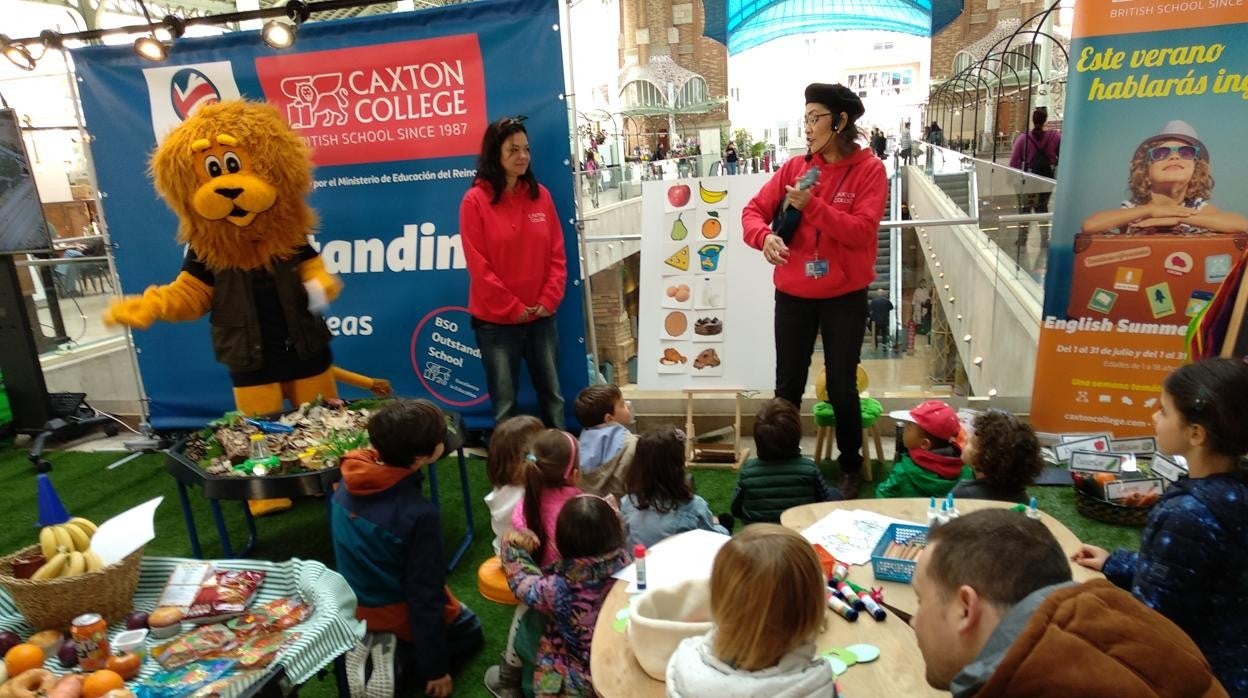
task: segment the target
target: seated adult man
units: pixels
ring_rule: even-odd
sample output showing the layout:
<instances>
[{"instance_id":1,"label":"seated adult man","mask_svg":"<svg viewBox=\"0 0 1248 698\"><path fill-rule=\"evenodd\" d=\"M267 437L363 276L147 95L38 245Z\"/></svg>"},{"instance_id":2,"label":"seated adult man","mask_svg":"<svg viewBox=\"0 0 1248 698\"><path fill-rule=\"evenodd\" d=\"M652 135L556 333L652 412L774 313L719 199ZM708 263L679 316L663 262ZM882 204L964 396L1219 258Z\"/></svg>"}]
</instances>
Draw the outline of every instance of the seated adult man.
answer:
<instances>
[{"instance_id":1,"label":"seated adult man","mask_svg":"<svg viewBox=\"0 0 1248 698\"><path fill-rule=\"evenodd\" d=\"M954 697L1030 696L1095 697L1114 696L1201 697L1227 696L1197 646L1173 623L1104 579L1077 584L1072 581L1070 564L1055 538L1041 522L1002 508L965 514L931 531L927 547L918 560L913 585L919 605L911 621L926 667L926 679L933 688L951 691Z\"/></svg>"}]
</instances>

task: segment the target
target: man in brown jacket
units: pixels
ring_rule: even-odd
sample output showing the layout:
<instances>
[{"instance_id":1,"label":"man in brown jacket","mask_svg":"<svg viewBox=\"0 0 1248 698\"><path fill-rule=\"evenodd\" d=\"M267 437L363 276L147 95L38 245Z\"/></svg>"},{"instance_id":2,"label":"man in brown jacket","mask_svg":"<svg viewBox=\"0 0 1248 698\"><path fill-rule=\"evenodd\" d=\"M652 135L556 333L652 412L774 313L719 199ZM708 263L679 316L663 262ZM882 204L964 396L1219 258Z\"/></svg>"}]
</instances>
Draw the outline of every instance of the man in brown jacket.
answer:
<instances>
[{"instance_id":1,"label":"man in brown jacket","mask_svg":"<svg viewBox=\"0 0 1248 698\"><path fill-rule=\"evenodd\" d=\"M1002 508L966 514L930 531L928 545L919 559L913 581L919 607L911 621L926 667L926 679L932 687L950 690L955 698L1009 696L1102 697L1106 696L1211 698L1227 696L1197 646L1173 623L1105 580L1074 584L1068 561L1055 538L1041 522Z\"/></svg>"}]
</instances>

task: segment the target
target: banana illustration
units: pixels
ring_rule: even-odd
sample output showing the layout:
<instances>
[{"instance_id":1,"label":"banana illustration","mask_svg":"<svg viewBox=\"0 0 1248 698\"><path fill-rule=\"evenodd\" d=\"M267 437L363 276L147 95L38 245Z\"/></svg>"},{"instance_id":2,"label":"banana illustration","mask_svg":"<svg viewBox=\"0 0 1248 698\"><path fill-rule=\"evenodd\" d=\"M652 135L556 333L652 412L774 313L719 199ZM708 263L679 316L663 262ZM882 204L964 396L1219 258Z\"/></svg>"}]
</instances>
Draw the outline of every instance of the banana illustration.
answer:
<instances>
[{"instance_id":1,"label":"banana illustration","mask_svg":"<svg viewBox=\"0 0 1248 698\"><path fill-rule=\"evenodd\" d=\"M31 580L45 580L54 578L59 576L65 568L65 566L69 559L69 555L64 552L58 552L51 558L31 576Z\"/></svg>"},{"instance_id":2,"label":"banana illustration","mask_svg":"<svg viewBox=\"0 0 1248 698\"><path fill-rule=\"evenodd\" d=\"M82 529L75 525L69 524L65 524L60 527L67 533L73 544L72 550L79 552L87 550L90 545L90 539Z\"/></svg>"},{"instance_id":3,"label":"banana illustration","mask_svg":"<svg viewBox=\"0 0 1248 698\"><path fill-rule=\"evenodd\" d=\"M76 526L84 532L89 540L94 535L98 527L91 521L82 517L73 517L66 523L69 525Z\"/></svg>"},{"instance_id":4,"label":"banana illustration","mask_svg":"<svg viewBox=\"0 0 1248 698\"><path fill-rule=\"evenodd\" d=\"M93 572L104 568L104 565L99 555L94 550L88 550L83 553L85 560L87 572Z\"/></svg>"},{"instance_id":5,"label":"banana illustration","mask_svg":"<svg viewBox=\"0 0 1248 698\"><path fill-rule=\"evenodd\" d=\"M701 198L704 202L712 204L720 202L727 196L728 192L727 190L710 190L700 183L699 184L699 193Z\"/></svg>"},{"instance_id":6,"label":"banana illustration","mask_svg":"<svg viewBox=\"0 0 1248 698\"><path fill-rule=\"evenodd\" d=\"M86 562L83 553L76 550L69 553L69 561L66 569L61 576L70 577L81 575L86 571Z\"/></svg>"},{"instance_id":7,"label":"banana illustration","mask_svg":"<svg viewBox=\"0 0 1248 698\"><path fill-rule=\"evenodd\" d=\"M57 554L57 539L55 535L53 526L45 526L40 530L39 539L42 554L46 560L50 560Z\"/></svg>"},{"instance_id":8,"label":"banana illustration","mask_svg":"<svg viewBox=\"0 0 1248 698\"><path fill-rule=\"evenodd\" d=\"M63 552L68 552L74 550L74 544L68 532L63 525L58 525L53 527L53 532L56 537L57 545L57 550Z\"/></svg>"}]
</instances>

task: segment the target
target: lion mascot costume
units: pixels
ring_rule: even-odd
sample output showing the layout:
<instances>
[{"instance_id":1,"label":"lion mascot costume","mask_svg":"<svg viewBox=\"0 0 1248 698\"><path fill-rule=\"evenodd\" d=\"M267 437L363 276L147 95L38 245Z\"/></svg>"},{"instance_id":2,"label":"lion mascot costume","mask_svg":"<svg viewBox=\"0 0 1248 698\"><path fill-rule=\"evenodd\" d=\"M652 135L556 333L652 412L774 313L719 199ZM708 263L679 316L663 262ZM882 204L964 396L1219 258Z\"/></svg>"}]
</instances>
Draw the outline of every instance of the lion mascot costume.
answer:
<instances>
[{"instance_id":1,"label":"lion mascot costume","mask_svg":"<svg viewBox=\"0 0 1248 698\"><path fill-rule=\"evenodd\" d=\"M106 310L105 321L145 330L155 321L191 321L209 313L214 357L229 369L237 409L244 414L257 415L283 411L285 399L295 406L318 398L337 398L330 346L331 334L319 312L339 294L343 284L328 271L308 240L318 220L306 200L313 187L309 149L288 127L275 108L265 103L230 101L203 106L166 137L150 159L155 188L179 218L178 242L188 245L180 274L170 284L148 287L142 295L118 299ZM290 500L257 500L250 503L252 514L261 515L290 508Z\"/></svg>"}]
</instances>

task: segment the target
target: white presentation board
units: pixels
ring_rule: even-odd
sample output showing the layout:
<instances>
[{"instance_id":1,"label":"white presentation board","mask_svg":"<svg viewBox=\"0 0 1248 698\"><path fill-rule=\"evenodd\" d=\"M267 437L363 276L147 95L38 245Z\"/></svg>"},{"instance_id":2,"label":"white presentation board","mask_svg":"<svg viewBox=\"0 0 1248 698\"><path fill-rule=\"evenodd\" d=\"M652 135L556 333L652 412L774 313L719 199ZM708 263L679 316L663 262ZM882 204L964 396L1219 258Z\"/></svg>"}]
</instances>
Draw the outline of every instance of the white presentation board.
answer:
<instances>
[{"instance_id":1,"label":"white presentation board","mask_svg":"<svg viewBox=\"0 0 1248 698\"><path fill-rule=\"evenodd\" d=\"M773 322L774 302L773 267L764 260L760 251L748 247L742 240L741 210L768 179L769 173L645 182L642 189L641 280L639 298L638 383L644 390L679 390L689 388L731 388L769 390L774 388L775 360Z\"/></svg>"}]
</instances>

